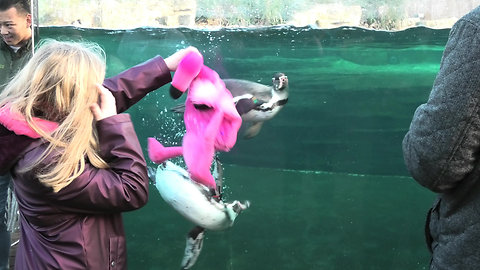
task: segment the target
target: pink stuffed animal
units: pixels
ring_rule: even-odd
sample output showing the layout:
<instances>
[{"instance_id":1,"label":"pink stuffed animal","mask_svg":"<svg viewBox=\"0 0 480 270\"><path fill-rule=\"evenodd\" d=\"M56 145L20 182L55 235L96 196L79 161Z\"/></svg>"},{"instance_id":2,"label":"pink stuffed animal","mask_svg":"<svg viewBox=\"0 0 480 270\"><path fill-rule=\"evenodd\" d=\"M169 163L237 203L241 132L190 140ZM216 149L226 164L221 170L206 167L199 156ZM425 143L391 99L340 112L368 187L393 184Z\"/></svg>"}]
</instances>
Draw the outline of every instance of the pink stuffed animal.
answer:
<instances>
[{"instance_id":1,"label":"pink stuffed animal","mask_svg":"<svg viewBox=\"0 0 480 270\"><path fill-rule=\"evenodd\" d=\"M151 160L156 163L161 163L170 158L182 155L184 159L191 177L195 181L211 188L216 188L215 181L210 171L215 151L229 151L236 142L238 131L241 125L241 118L236 109L232 95L226 88L223 82L215 71L203 65L203 56L197 52L191 52L182 59L173 77L171 92L173 98L178 97L189 88L185 104L184 119L186 130L181 147L165 147L154 138L148 138L148 153Z\"/></svg>"}]
</instances>

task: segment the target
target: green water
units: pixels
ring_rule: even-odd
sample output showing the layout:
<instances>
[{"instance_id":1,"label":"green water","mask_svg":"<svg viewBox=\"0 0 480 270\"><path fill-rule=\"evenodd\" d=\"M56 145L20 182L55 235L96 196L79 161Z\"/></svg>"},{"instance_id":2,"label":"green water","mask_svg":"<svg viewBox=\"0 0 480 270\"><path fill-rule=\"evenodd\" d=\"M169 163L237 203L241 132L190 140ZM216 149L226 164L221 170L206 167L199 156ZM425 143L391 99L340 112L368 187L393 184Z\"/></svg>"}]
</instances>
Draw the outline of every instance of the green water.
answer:
<instances>
[{"instance_id":1,"label":"green water","mask_svg":"<svg viewBox=\"0 0 480 270\"><path fill-rule=\"evenodd\" d=\"M289 102L276 118L266 123L258 136L250 140L239 139L233 151L219 155L225 164L225 179L228 199L249 199L253 206L241 215L232 229L222 232L209 232L201 255L195 269L428 269L429 255L424 243L423 228L424 216L434 197L410 178L403 164L401 142L417 106L426 100L439 66L448 31L417 28L399 32L372 31L355 28L343 28L328 30L283 27L205 31L187 29L85 30L67 27L41 28L41 38L82 39L100 43L107 54L109 76L158 54L167 56L180 48L193 44L203 52L208 66L213 68L224 78L238 78L269 84L273 73L281 70L288 75L290 86ZM184 237L191 225L165 204L152 186L149 204L141 210L125 214L130 269L178 269L184 249ZM130 110L141 142L145 147L147 137L155 136L167 145L179 144L183 131L182 119L167 110L176 103L167 95L168 87L161 87Z\"/></svg>"}]
</instances>

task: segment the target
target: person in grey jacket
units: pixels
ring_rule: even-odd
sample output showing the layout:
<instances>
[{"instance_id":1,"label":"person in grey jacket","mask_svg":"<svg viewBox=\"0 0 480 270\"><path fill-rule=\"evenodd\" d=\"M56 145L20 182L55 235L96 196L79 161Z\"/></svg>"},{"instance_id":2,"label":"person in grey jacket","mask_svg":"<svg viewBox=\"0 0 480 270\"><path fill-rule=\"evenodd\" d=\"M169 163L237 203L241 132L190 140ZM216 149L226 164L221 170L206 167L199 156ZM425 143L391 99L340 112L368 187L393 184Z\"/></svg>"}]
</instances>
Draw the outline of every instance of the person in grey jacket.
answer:
<instances>
[{"instance_id":1,"label":"person in grey jacket","mask_svg":"<svg viewBox=\"0 0 480 270\"><path fill-rule=\"evenodd\" d=\"M452 28L442 57L440 69L427 102L419 106L415 112L410 128L403 141L403 152L406 165L413 178L423 186L437 193L438 197L427 215L426 230L427 245L432 253L430 269L466 270L471 269L480 269L480 7L479 6L458 21Z\"/></svg>"}]
</instances>

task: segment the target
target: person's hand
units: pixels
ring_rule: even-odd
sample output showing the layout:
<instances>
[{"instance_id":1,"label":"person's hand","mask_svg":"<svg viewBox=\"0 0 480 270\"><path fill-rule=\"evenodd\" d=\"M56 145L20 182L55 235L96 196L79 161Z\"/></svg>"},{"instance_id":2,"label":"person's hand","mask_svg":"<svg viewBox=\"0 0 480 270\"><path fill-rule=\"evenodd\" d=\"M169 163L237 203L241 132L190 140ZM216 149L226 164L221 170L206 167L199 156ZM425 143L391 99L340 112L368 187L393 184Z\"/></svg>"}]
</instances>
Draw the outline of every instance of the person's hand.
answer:
<instances>
[{"instance_id":1,"label":"person's hand","mask_svg":"<svg viewBox=\"0 0 480 270\"><path fill-rule=\"evenodd\" d=\"M99 121L103 119L117 114L116 105L115 99L111 92L100 84L97 84L96 87L98 91L99 95L99 104L95 103L90 105L90 109L92 112L96 121Z\"/></svg>"},{"instance_id":2,"label":"person's hand","mask_svg":"<svg viewBox=\"0 0 480 270\"><path fill-rule=\"evenodd\" d=\"M177 68L179 63L184 57L184 56L190 52L194 51L198 52L198 49L192 46L182 49L176 52L164 60L166 64L170 71L176 71Z\"/></svg>"}]
</instances>

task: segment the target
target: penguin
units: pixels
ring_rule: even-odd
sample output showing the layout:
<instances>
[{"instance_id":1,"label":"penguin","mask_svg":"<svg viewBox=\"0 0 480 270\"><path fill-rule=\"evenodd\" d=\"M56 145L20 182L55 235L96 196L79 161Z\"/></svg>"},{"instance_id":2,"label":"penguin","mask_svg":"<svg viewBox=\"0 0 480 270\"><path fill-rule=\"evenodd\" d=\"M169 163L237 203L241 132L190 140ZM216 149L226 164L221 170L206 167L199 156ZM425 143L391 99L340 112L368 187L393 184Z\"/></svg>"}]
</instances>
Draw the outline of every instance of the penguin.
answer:
<instances>
[{"instance_id":1,"label":"penguin","mask_svg":"<svg viewBox=\"0 0 480 270\"><path fill-rule=\"evenodd\" d=\"M216 188L209 188L192 180L186 170L171 162L167 161L159 165L156 171L152 168L148 170L150 178L164 200L186 219L194 223L194 227L187 233L184 255L181 264L181 269L190 269L196 262L202 250L206 230L218 231L227 229L233 226L235 220L241 212L250 207L250 203L248 200L242 203L236 200L230 203L224 202L222 198L223 166L217 157L213 165L213 175L217 184Z\"/></svg>"},{"instance_id":2,"label":"penguin","mask_svg":"<svg viewBox=\"0 0 480 270\"><path fill-rule=\"evenodd\" d=\"M245 80L233 79L224 79L226 87L232 94L243 122L242 126L244 130L244 138L249 139L254 137L259 133L264 122L273 118L284 106L288 101L289 90L288 77L283 73L279 72L274 74L272 80L272 84L271 86ZM253 100L254 106L248 106L246 110L242 110L241 105L242 101L249 100Z\"/></svg>"},{"instance_id":3,"label":"penguin","mask_svg":"<svg viewBox=\"0 0 480 270\"><path fill-rule=\"evenodd\" d=\"M289 90L288 77L284 73L278 72L273 75L272 81L272 85L266 85L246 80L238 79L223 79L227 89L232 93L237 110L241 116L242 122L243 137L246 139L254 138L259 133L264 122L273 118L284 106L288 100ZM171 108L171 111L178 113L183 113L184 109L184 103Z\"/></svg>"}]
</instances>

